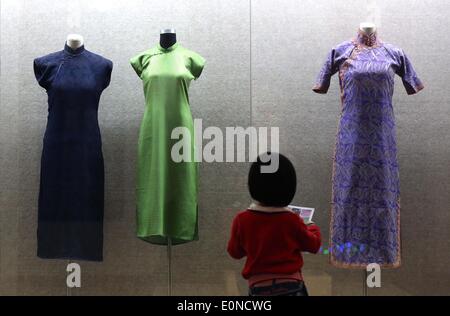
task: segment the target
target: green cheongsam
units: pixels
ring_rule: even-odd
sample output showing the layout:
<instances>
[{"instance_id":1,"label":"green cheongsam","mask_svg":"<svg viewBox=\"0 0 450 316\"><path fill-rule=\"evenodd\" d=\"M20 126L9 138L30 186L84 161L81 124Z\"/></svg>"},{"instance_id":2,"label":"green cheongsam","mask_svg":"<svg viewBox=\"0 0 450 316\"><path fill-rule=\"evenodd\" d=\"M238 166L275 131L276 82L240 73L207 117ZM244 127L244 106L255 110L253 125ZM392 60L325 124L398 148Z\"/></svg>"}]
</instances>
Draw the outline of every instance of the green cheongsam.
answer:
<instances>
[{"instance_id":1,"label":"green cheongsam","mask_svg":"<svg viewBox=\"0 0 450 316\"><path fill-rule=\"evenodd\" d=\"M194 159L194 125L190 109L188 93L190 82L199 77L203 69L205 61L200 55L183 47L177 43L166 49L158 45L133 57L129 62L143 82L146 107L141 125L138 146L137 191L137 236L146 241L156 244L167 244L169 237L174 245L198 239L197 184L197 164ZM191 153L191 161L174 162L171 155L172 148L182 137L178 139L172 139L172 131L178 127L182 127L190 131L190 144L187 148Z\"/></svg>"}]
</instances>

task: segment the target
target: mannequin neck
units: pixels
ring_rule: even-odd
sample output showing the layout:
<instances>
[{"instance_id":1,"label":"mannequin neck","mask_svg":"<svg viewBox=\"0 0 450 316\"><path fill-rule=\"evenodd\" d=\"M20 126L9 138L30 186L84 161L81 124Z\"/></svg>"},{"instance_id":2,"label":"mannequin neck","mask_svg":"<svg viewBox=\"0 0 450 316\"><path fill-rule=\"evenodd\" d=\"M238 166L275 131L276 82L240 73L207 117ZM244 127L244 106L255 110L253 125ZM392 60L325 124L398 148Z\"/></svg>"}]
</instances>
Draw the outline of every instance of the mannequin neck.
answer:
<instances>
[{"instance_id":1,"label":"mannequin neck","mask_svg":"<svg viewBox=\"0 0 450 316\"><path fill-rule=\"evenodd\" d=\"M84 45L84 41L83 36L82 36L78 34L69 34L66 41L67 46L74 50L78 49L79 48Z\"/></svg>"},{"instance_id":2,"label":"mannequin neck","mask_svg":"<svg viewBox=\"0 0 450 316\"><path fill-rule=\"evenodd\" d=\"M166 49L174 45L177 41L176 37L176 33L163 33L161 34L160 35L160 45L161 47Z\"/></svg>"},{"instance_id":3,"label":"mannequin neck","mask_svg":"<svg viewBox=\"0 0 450 316\"><path fill-rule=\"evenodd\" d=\"M364 34L368 36L369 36L375 33L377 29L377 27L374 23L364 22L360 24L359 30Z\"/></svg>"}]
</instances>

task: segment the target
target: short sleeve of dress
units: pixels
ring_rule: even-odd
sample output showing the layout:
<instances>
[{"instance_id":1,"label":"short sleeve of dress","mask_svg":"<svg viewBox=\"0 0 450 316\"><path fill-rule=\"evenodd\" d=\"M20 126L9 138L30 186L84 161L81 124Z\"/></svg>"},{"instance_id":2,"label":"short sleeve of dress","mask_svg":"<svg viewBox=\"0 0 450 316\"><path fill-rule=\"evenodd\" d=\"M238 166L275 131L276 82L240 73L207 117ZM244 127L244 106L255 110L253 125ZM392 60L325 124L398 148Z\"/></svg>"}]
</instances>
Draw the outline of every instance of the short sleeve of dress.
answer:
<instances>
[{"instance_id":1,"label":"short sleeve of dress","mask_svg":"<svg viewBox=\"0 0 450 316\"><path fill-rule=\"evenodd\" d=\"M113 65L112 61L108 60L107 61L105 72L105 79L103 87L103 89L106 89L109 85L111 80L111 76L113 67Z\"/></svg>"},{"instance_id":2,"label":"short sleeve of dress","mask_svg":"<svg viewBox=\"0 0 450 316\"><path fill-rule=\"evenodd\" d=\"M409 59L403 51L401 51L400 56L400 64L398 68L397 73L402 79L402 81L407 93L410 95L418 92L424 88L424 86L421 81L418 77Z\"/></svg>"},{"instance_id":3,"label":"short sleeve of dress","mask_svg":"<svg viewBox=\"0 0 450 316\"><path fill-rule=\"evenodd\" d=\"M330 85L331 77L337 72L338 68L335 61L336 57L336 50L332 49L328 54L327 58L320 71L316 79L315 86L314 84L313 90L314 92L323 94L327 93Z\"/></svg>"},{"instance_id":4,"label":"short sleeve of dress","mask_svg":"<svg viewBox=\"0 0 450 316\"><path fill-rule=\"evenodd\" d=\"M150 56L146 51L135 56L130 59L130 63L133 68L138 76L141 78L143 72L146 67L147 67L150 60Z\"/></svg>"},{"instance_id":5,"label":"short sleeve of dress","mask_svg":"<svg viewBox=\"0 0 450 316\"><path fill-rule=\"evenodd\" d=\"M205 60L203 57L196 53L192 53L190 56L190 62L191 60L190 67L190 71L196 80L197 79L200 77L200 76L203 70L205 64Z\"/></svg>"},{"instance_id":6,"label":"short sleeve of dress","mask_svg":"<svg viewBox=\"0 0 450 316\"><path fill-rule=\"evenodd\" d=\"M35 77L39 85L47 90L50 88L50 82L51 70L42 58L36 58L33 63L33 66Z\"/></svg>"}]
</instances>

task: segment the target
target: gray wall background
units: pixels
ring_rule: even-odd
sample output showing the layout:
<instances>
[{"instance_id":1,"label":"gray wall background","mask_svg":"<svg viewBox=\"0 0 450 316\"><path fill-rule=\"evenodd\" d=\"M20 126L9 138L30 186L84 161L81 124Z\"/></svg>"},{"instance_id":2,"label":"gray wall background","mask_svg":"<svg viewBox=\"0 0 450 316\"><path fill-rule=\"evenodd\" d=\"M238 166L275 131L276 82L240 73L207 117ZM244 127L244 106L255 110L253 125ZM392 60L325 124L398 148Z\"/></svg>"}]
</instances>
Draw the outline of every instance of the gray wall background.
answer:
<instances>
[{"instance_id":1,"label":"gray wall background","mask_svg":"<svg viewBox=\"0 0 450 316\"><path fill-rule=\"evenodd\" d=\"M204 126L280 126L281 150L295 162L299 177L299 190L293 203L317 208L316 220L324 233L324 248L328 245L331 161L340 106L338 80L334 78L328 96L314 95L311 87L329 48L355 35L359 22L369 19L377 22L381 39L403 48L411 58L426 87L420 94L408 97L398 79L394 102L397 119L402 198L402 268L382 271L382 289L370 290L369 295L426 294L450 294L450 288L450 116L450 83L448 23L450 3L445 0L396 1L326 0L293 0L271 1L205 0L49 1L1 0L0 180L0 294L57 295L150 295L167 293L167 260L165 247L150 245L135 238L134 188L137 139L144 103L141 83L129 65L128 58L158 42L159 28L176 26L180 43L204 56L208 62L202 77L191 86L190 99L194 117L203 119ZM46 93L35 82L32 66L35 57L62 49L67 33L84 34L87 49L113 60L114 68L111 85L102 96L99 116L103 139L106 178L104 263L80 262L82 269L82 289L66 291L66 261L38 259L35 255L39 164L47 113ZM250 203L246 187L247 163L203 163L201 167L200 190L200 241L173 247L174 295L246 295L246 285L239 275L243 263L230 260L225 251L232 216ZM304 273L312 295L362 295L363 271L335 269L329 265L327 255L306 255Z\"/></svg>"}]
</instances>

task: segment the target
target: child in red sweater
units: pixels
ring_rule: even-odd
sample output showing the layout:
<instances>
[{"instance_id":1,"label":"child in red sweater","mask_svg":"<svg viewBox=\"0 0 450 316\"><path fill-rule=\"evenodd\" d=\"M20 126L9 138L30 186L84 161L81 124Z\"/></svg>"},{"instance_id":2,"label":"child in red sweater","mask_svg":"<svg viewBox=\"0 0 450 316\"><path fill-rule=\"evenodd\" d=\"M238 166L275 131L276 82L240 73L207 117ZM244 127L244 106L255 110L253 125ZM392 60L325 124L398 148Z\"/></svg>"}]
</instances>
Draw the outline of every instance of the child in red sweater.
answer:
<instances>
[{"instance_id":1,"label":"child in red sweater","mask_svg":"<svg viewBox=\"0 0 450 316\"><path fill-rule=\"evenodd\" d=\"M249 295L254 296L262 295L266 296L275 295L308 296L301 272L303 264L302 251L317 253L321 245L321 237L319 228L312 223L304 223L302 219L287 207L292 200L296 192L297 179L295 170L292 164L285 156L275 153L267 153L260 156L251 166L248 178L248 185L251 197L255 200L248 209L238 214L233 221L231 235L228 245L228 253L237 260L247 256L242 275L249 283ZM274 158L278 161L278 168L274 173L261 172L261 167L270 165Z\"/></svg>"}]
</instances>

